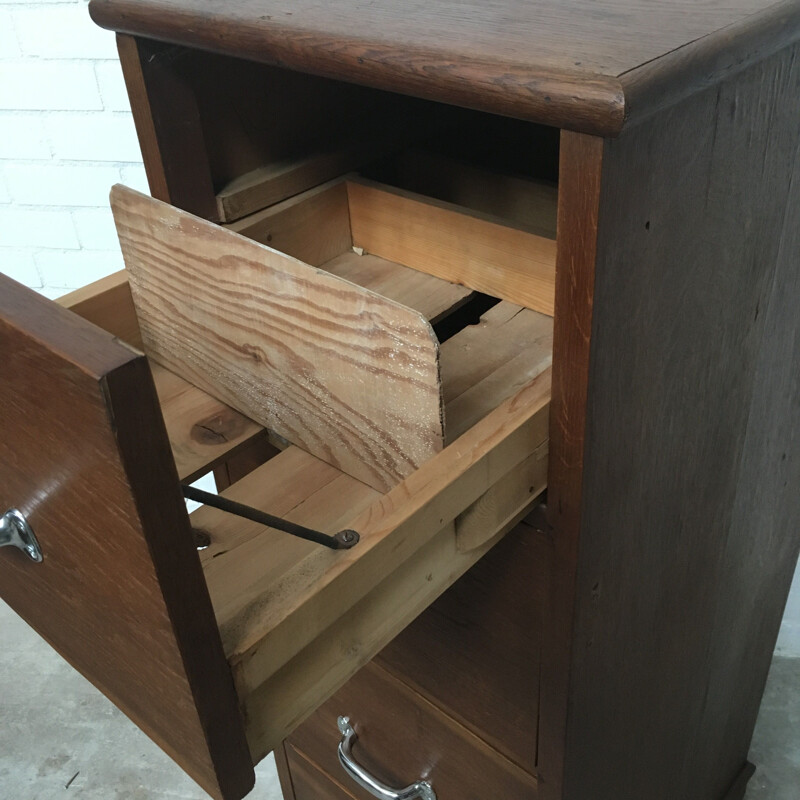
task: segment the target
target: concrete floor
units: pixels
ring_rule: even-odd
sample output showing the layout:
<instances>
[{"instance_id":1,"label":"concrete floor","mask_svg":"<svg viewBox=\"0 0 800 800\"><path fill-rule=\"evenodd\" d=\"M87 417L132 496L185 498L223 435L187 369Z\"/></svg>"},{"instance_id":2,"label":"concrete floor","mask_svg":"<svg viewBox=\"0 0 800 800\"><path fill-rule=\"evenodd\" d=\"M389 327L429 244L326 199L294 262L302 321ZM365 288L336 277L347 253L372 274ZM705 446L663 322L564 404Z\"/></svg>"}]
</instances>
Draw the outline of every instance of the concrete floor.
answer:
<instances>
[{"instance_id":1,"label":"concrete floor","mask_svg":"<svg viewBox=\"0 0 800 800\"><path fill-rule=\"evenodd\" d=\"M5 605L0 602L0 667L3 677L0 693L0 798L20 800L204 800L208 797L118 710L54 652ZM800 795L800 659L775 657L752 746L751 759L759 767L747 790L746 800L797 800ZM258 766L256 787L247 800L280 800L281 794L271 757Z\"/></svg>"}]
</instances>

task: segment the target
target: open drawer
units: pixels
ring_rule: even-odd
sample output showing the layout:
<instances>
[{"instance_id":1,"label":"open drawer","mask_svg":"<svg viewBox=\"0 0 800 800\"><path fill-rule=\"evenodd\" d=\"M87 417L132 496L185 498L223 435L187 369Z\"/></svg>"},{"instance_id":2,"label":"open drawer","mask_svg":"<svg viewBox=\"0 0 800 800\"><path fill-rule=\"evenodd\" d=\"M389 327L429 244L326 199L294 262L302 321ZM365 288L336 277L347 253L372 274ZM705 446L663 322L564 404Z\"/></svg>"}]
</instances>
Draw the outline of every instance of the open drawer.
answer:
<instances>
[{"instance_id":1,"label":"open drawer","mask_svg":"<svg viewBox=\"0 0 800 800\"><path fill-rule=\"evenodd\" d=\"M129 715L214 797L239 798L250 789L254 765L447 588L530 509L546 486L551 343L552 296L555 243L480 215L357 179L333 182L234 223L229 230L128 190L115 190L112 198L130 277L115 276L64 301L67 311L4 279L0 297L0 334L10 382L2 448L2 503L19 508L37 535L44 557L37 565L12 548L0 550L0 582L4 599ZM269 435L278 446L269 460L223 491L229 498L324 532L353 528L361 538L350 550L329 550L212 508L186 513L179 485L208 471L250 442ZM210 536L210 546L197 553L192 528ZM348 363L358 377L336 381ZM132 348L91 322L128 337ZM302 381L287 365L302 360ZM137 350L142 340L153 365Z\"/></svg>"}]
</instances>

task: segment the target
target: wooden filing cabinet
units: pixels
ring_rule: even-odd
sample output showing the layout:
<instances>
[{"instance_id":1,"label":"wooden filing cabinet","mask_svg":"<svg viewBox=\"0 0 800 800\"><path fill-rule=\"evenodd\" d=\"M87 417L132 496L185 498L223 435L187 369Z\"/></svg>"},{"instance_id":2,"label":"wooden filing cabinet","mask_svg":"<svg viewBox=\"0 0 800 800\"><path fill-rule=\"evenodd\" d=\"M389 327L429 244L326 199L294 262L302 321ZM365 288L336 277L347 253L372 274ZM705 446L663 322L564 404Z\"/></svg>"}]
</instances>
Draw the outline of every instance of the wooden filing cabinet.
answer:
<instances>
[{"instance_id":1,"label":"wooden filing cabinet","mask_svg":"<svg viewBox=\"0 0 800 800\"><path fill-rule=\"evenodd\" d=\"M91 0L93 19L116 32L153 200L118 188L111 195L128 271L53 304L4 281L0 298L2 347L12 383L4 401L0 501L28 519L45 557L36 565L11 546L0 551L2 596L162 746L213 797L235 800L250 791L254 763L274 749L287 799L369 797L339 766L337 717L349 714L356 731L353 756L386 784L428 780L438 797L574 800L738 800L752 771L747 752L800 541L800 391L798 129L800 8L796 2L444 3L243 0L215 6L201 0ZM341 553L305 549L210 508L186 515L178 485L213 469L226 496L326 531L353 526L362 540ZM341 344L367 387L348 415L330 399L342 369L328 337ZM393 403L424 384L433 387L399 413ZM210 535L211 545L197 557L191 528ZM289 395L305 412L288 418Z\"/></svg>"}]
</instances>

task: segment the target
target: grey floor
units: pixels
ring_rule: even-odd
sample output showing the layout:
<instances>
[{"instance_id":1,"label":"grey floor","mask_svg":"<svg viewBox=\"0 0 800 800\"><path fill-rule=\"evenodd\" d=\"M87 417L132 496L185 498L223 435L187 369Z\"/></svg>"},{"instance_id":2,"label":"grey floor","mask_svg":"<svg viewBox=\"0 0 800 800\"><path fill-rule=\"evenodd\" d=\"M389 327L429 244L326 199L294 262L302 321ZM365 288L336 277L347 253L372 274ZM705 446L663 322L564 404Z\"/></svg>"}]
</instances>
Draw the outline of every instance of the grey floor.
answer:
<instances>
[{"instance_id":1,"label":"grey floor","mask_svg":"<svg viewBox=\"0 0 800 800\"><path fill-rule=\"evenodd\" d=\"M206 795L126 718L118 710L36 636L13 612L0 602L0 670L3 676L0 692L0 799L26 800L206 800ZM752 746L751 759L759 768L746 793L746 800L797 800L800 795L800 659L775 657ZM279 800L281 796L271 757L258 766L256 787L248 800Z\"/></svg>"}]
</instances>

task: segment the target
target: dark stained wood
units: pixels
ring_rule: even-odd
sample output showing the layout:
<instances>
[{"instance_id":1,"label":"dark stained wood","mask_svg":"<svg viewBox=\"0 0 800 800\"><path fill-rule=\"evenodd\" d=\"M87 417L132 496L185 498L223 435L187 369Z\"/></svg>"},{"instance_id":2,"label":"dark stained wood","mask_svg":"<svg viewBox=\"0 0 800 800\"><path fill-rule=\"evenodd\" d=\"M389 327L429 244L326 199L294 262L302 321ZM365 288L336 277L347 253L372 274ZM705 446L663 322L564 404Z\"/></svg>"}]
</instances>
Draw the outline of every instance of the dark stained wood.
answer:
<instances>
[{"instance_id":1,"label":"dark stained wood","mask_svg":"<svg viewBox=\"0 0 800 800\"><path fill-rule=\"evenodd\" d=\"M96 327L0 275L0 350L6 370L3 406L3 435L0 439L0 506L16 506L27 516L43 548L44 562L36 566L10 547L0 551L0 583L3 598L56 649L121 708L214 797L239 800L253 784L253 772L232 681L197 557L146 358Z\"/></svg>"},{"instance_id":2,"label":"dark stained wood","mask_svg":"<svg viewBox=\"0 0 800 800\"><path fill-rule=\"evenodd\" d=\"M359 738L352 751L360 763L383 782L399 788L422 778L429 780L440 798L505 798L523 800L536 797L536 780L509 761L376 664L370 663L365 667L290 736L289 743L330 775L336 777L357 800L372 800L371 796L347 777L337 760L337 746L341 738L336 724L338 715L349 716Z\"/></svg>"},{"instance_id":3,"label":"dark stained wood","mask_svg":"<svg viewBox=\"0 0 800 800\"><path fill-rule=\"evenodd\" d=\"M309 759L289 745L285 745L287 757L287 769L290 769L296 791L294 795L284 795L285 800L315 800L355 800L353 796L329 775L325 773Z\"/></svg>"},{"instance_id":4,"label":"dark stained wood","mask_svg":"<svg viewBox=\"0 0 800 800\"><path fill-rule=\"evenodd\" d=\"M756 768L752 763L746 762L735 779L728 791L721 800L743 800L746 790L748 782L755 772Z\"/></svg>"},{"instance_id":5,"label":"dark stained wood","mask_svg":"<svg viewBox=\"0 0 800 800\"><path fill-rule=\"evenodd\" d=\"M744 763L800 542L796 529L800 513L800 335L795 318L800 299L800 177L798 173L796 100L800 92L800 61L792 48L672 108L604 146L599 212L580 524L562 798L722 798ZM554 450L554 470L562 459Z\"/></svg>"},{"instance_id":6,"label":"dark stained wood","mask_svg":"<svg viewBox=\"0 0 800 800\"><path fill-rule=\"evenodd\" d=\"M599 195L601 180L603 141L594 137L564 132L561 140L558 220L559 242L556 270L556 312L554 318L553 384L550 424L550 456L548 480L548 511L554 539L550 588L545 616L541 679L540 728L538 762L542 779L541 794L547 800L561 799L566 713L569 687L570 641L568 634L572 626L575 584L575 570L581 518L581 496L593 299Z\"/></svg>"},{"instance_id":7,"label":"dark stained wood","mask_svg":"<svg viewBox=\"0 0 800 800\"><path fill-rule=\"evenodd\" d=\"M376 661L531 774L535 776L539 694L538 680L544 605L550 569L551 542L524 523L514 529L378 655Z\"/></svg>"},{"instance_id":8,"label":"dark stained wood","mask_svg":"<svg viewBox=\"0 0 800 800\"><path fill-rule=\"evenodd\" d=\"M197 101L193 89L179 70L180 62L190 57L185 49L147 40L119 35L116 40L152 196L210 220L219 218Z\"/></svg>"},{"instance_id":9,"label":"dark stained wood","mask_svg":"<svg viewBox=\"0 0 800 800\"><path fill-rule=\"evenodd\" d=\"M297 796L294 789L292 774L292 767L289 760L289 747L285 742L274 750L274 756L276 768L283 797L284 800L297 800ZM295 768L295 772L298 773L302 770L298 764Z\"/></svg>"},{"instance_id":10,"label":"dark stained wood","mask_svg":"<svg viewBox=\"0 0 800 800\"><path fill-rule=\"evenodd\" d=\"M366 6L353 0L331 4L308 0L239 0L211 7L206 0L91 0L92 18L104 27L453 104L602 135L617 135L630 117L650 114L650 102L657 108L662 98L656 92L629 107L624 86L640 67L663 70L663 82L689 86L713 82L796 39L800 31L800 10L797 3L744 0L655 3L643 0L598 4L589 0L569 0L436 2L379 0ZM668 56L680 52L677 64ZM724 45L726 58L717 57Z\"/></svg>"}]
</instances>

